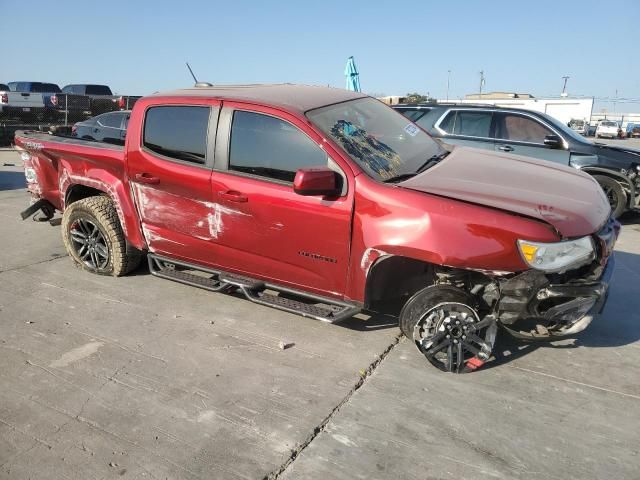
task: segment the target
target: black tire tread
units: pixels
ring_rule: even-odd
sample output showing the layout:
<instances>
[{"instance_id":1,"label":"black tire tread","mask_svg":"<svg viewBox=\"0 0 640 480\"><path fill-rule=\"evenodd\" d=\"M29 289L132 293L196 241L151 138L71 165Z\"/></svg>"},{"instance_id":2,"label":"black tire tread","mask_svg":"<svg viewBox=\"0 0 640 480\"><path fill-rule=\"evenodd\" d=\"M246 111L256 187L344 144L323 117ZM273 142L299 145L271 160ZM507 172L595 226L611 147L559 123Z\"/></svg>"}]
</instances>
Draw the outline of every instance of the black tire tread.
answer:
<instances>
[{"instance_id":1,"label":"black tire tread","mask_svg":"<svg viewBox=\"0 0 640 480\"><path fill-rule=\"evenodd\" d=\"M627 195L622 186L619 182L612 178L605 175L594 175L593 177L601 186L606 185L614 189L619 198L618 204L616 209L612 212L612 217L617 218L625 212L627 205Z\"/></svg>"},{"instance_id":2,"label":"black tire tread","mask_svg":"<svg viewBox=\"0 0 640 480\"><path fill-rule=\"evenodd\" d=\"M413 333L415 326L425 312L440 303L447 302L452 302L463 303L472 306L475 304L471 295L456 287L449 285L433 285L420 290L411 297L404 306L399 316L399 326L404 335L413 341Z\"/></svg>"},{"instance_id":3,"label":"black tire tread","mask_svg":"<svg viewBox=\"0 0 640 480\"><path fill-rule=\"evenodd\" d=\"M106 196L93 196L76 201L65 208L62 220L62 234L65 247L76 265L93 273L118 277L125 275L139 266L142 258L141 252L127 252L125 236L112 200ZM105 231L110 251L110 264L105 271L97 271L88 267L77 259L68 234L71 214L78 211L86 211L95 218Z\"/></svg>"}]
</instances>

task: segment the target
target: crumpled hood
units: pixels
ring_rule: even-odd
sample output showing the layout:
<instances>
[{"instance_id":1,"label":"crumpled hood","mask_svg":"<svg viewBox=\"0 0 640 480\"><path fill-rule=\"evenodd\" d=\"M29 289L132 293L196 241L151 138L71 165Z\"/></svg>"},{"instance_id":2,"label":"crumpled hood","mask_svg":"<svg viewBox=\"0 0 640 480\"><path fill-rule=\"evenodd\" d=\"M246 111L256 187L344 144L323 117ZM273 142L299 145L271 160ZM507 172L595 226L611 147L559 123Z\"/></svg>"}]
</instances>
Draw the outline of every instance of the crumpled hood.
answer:
<instances>
[{"instance_id":1,"label":"crumpled hood","mask_svg":"<svg viewBox=\"0 0 640 480\"><path fill-rule=\"evenodd\" d=\"M596 232L608 218L610 209L607 199L596 181L586 174L571 168L525 157L457 146L444 160L421 174L399 183L401 187L438 195L512 212L541 220L551 224L565 238L585 236Z\"/></svg>"}]
</instances>

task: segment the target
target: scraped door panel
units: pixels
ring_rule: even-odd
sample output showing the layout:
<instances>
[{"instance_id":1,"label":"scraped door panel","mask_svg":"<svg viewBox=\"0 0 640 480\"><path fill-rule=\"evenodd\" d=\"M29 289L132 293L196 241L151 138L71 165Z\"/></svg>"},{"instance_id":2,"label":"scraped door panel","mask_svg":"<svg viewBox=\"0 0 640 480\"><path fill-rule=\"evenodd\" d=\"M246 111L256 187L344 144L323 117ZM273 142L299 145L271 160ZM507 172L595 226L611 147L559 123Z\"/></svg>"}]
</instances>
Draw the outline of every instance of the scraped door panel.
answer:
<instances>
[{"instance_id":1,"label":"scraped door panel","mask_svg":"<svg viewBox=\"0 0 640 480\"><path fill-rule=\"evenodd\" d=\"M216 219L215 207L211 202L211 170L212 158L209 159L207 143L209 119L214 113L209 105L197 106L162 106L149 108L146 113L142 147L129 153L128 170L133 192L141 219L144 236L151 252L179 258L196 263L215 265L217 260L215 225Z\"/></svg>"}]
</instances>

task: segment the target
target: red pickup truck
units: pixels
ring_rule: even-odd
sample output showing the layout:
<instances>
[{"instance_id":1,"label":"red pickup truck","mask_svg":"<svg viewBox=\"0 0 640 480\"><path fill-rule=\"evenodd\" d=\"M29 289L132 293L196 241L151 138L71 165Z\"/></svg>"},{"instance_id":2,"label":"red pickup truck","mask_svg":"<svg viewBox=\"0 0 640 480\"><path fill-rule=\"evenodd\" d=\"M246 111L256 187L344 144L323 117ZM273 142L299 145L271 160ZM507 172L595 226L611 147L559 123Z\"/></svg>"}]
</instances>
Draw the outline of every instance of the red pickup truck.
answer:
<instances>
[{"instance_id":1,"label":"red pickup truck","mask_svg":"<svg viewBox=\"0 0 640 480\"><path fill-rule=\"evenodd\" d=\"M459 147L446 148L393 109L366 95L330 88L289 85L256 85L228 87L197 87L141 98L132 110L125 147L27 132L16 134L16 145L22 150L28 187L35 201L23 214L23 219L41 210L47 218L62 210L62 236L70 256L77 265L93 273L120 276L134 269L146 254L151 274L213 291L242 293L251 301L334 324L362 311L398 314L400 327L433 365L445 371L465 372L477 369L490 358L498 326L523 339L552 339L582 331L603 307L613 264L612 250L621 226L611 218L608 200L594 179L574 169L516 156Z\"/></svg>"}]
</instances>

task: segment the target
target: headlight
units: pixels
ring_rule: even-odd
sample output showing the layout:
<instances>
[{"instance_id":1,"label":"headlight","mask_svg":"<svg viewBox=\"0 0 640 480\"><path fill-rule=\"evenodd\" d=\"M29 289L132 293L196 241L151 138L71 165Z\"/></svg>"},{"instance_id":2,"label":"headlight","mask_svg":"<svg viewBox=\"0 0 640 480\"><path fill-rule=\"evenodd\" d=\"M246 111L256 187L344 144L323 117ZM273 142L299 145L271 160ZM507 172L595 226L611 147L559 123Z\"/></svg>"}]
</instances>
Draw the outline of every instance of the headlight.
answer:
<instances>
[{"instance_id":1,"label":"headlight","mask_svg":"<svg viewBox=\"0 0 640 480\"><path fill-rule=\"evenodd\" d=\"M21 160L24 162L29 161L31 158L30 154L26 151L22 151L21 154Z\"/></svg>"},{"instance_id":2,"label":"headlight","mask_svg":"<svg viewBox=\"0 0 640 480\"><path fill-rule=\"evenodd\" d=\"M594 257L594 247L591 237L587 236L579 239L554 243L541 243L522 240L518 240L518 247L526 263L533 268L547 272L560 272L586 264L592 261Z\"/></svg>"}]
</instances>

